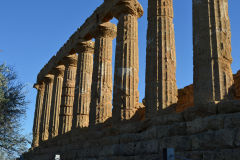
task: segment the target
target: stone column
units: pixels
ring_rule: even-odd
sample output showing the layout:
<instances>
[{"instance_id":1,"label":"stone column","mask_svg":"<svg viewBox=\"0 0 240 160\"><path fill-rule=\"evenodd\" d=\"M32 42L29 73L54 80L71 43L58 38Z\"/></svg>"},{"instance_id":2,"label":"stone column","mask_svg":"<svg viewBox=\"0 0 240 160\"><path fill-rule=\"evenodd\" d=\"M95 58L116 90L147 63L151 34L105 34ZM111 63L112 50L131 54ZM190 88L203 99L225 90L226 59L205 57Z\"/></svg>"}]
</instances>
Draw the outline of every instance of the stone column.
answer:
<instances>
[{"instance_id":1,"label":"stone column","mask_svg":"<svg viewBox=\"0 0 240 160\"><path fill-rule=\"evenodd\" d=\"M143 9L141 5L137 1L121 0L116 6L113 10L114 16L119 20L117 28L117 40L115 62L114 84L113 103L113 119L117 121L127 120L131 118L135 113L138 108L139 104L139 95L138 86L139 78L138 74L139 70L138 44L138 18L143 15Z\"/></svg>"},{"instance_id":2,"label":"stone column","mask_svg":"<svg viewBox=\"0 0 240 160\"><path fill-rule=\"evenodd\" d=\"M233 77L231 67L232 60L231 53L231 39L230 22L228 14L228 0L193 0L193 42L194 54L193 58L194 62L194 102L196 105L219 101L226 98L230 98L230 88L233 84Z\"/></svg>"},{"instance_id":3,"label":"stone column","mask_svg":"<svg viewBox=\"0 0 240 160\"><path fill-rule=\"evenodd\" d=\"M65 68L64 65L60 65L53 69L54 79L53 89L52 98L51 108L50 117L49 134L50 138L56 137L58 135L59 121L60 108L61 102L62 89L63 81L64 72Z\"/></svg>"},{"instance_id":4,"label":"stone column","mask_svg":"<svg viewBox=\"0 0 240 160\"><path fill-rule=\"evenodd\" d=\"M71 130L72 124L73 110L73 106L74 98L76 74L77 58L78 58L76 54L75 54L67 56L63 60L64 65L65 63L64 81L63 80L62 96L60 110L59 130L59 133L57 134L63 134Z\"/></svg>"},{"instance_id":5,"label":"stone column","mask_svg":"<svg viewBox=\"0 0 240 160\"><path fill-rule=\"evenodd\" d=\"M52 94L53 82L54 76L50 74L48 74L44 79L45 86L45 90L43 104L43 108L41 118L41 125L40 127L41 141L45 141L48 140L49 136L49 131L48 133L49 127L50 111L51 106Z\"/></svg>"},{"instance_id":6,"label":"stone column","mask_svg":"<svg viewBox=\"0 0 240 160\"><path fill-rule=\"evenodd\" d=\"M90 125L94 125L96 124L105 122L106 120L112 116L112 41L116 36L117 26L109 22L108 22L101 24L96 28L94 36L95 36L95 41L94 62L93 75L92 79L91 96L90 115L89 119L90 121Z\"/></svg>"},{"instance_id":7,"label":"stone column","mask_svg":"<svg viewBox=\"0 0 240 160\"><path fill-rule=\"evenodd\" d=\"M38 90L36 101L35 111L33 127L33 136L32 147L34 148L39 146L39 134L41 118L42 110L43 106L44 90L45 88L44 83L40 83L42 84L35 84L34 87L35 88Z\"/></svg>"},{"instance_id":8,"label":"stone column","mask_svg":"<svg viewBox=\"0 0 240 160\"><path fill-rule=\"evenodd\" d=\"M85 41L76 45L75 50L78 54L78 63L77 67L76 84L73 112L73 123L72 127L75 128L79 128L88 127L89 123L89 115L91 96L92 73L93 69L93 58L94 46L94 42L90 41Z\"/></svg>"},{"instance_id":9,"label":"stone column","mask_svg":"<svg viewBox=\"0 0 240 160\"><path fill-rule=\"evenodd\" d=\"M146 116L150 117L159 110L164 109L177 102L177 96L178 92L176 82L176 61L175 44L175 40L173 20L173 4L172 0L148 0L148 21L147 44L146 67L145 89L146 111Z\"/></svg>"}]
</instances>

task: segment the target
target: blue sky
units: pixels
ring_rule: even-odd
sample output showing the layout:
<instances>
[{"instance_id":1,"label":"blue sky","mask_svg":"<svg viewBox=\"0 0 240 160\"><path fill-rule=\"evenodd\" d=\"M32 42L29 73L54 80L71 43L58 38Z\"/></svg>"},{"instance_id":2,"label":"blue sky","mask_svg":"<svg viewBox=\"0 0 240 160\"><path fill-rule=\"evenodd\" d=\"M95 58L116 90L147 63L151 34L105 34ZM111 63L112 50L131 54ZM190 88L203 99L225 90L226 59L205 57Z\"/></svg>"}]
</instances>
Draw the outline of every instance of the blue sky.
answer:
<instances>
[{"instance_id":1,"label":"blue sky","mask_svg":"<svg viewBox=\"0 0 240 160\"><path fill-rule=\"evenodd\" d=\"M28 106L27 116L23 122L24 133L30 133L32 128L35 104L36 90L31 87L35 83L38 72L68 39L75 30L84 23L85 19L92 14L92 12L104 1L96 0L67 0L43 0L39 1L27 0L23 0L19 1L15 0L0 0L0 63L5 62L7 65L14 65L20 80L27 85L27 99L31 102ZM192 5L191 0L174 0L174 12L175 16L174 20L176 44L177 68L177 82L178 88L182 88L187 85L191 84L193 80L193 67L192 34ZM231 0L229 3L229 12L231 20L232 38L232 49L233 63L232 65L233 73L240 69L240 58L239 54L240 50L240 45L239 41L240 33L239 8L240 4L240 0ZM145 78L146 36L147 30L147 0L139 0L143 7L145 12L143 17L139 19L139 63L140 65L139 80L140 102L144 96ZM111 22L116 23L116 19ZM113 42L115 45L115 40Z\"/></svg>"}]
</instances>

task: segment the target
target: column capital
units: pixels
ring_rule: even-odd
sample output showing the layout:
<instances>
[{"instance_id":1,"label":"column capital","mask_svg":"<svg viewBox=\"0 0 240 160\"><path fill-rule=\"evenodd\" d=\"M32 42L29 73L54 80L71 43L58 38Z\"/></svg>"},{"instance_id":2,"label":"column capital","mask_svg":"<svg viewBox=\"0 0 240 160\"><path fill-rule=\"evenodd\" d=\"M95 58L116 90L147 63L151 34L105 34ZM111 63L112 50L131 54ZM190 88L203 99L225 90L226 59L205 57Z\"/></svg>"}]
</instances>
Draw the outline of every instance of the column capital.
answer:
<instances>
[{"instance_id":1,"label":"column capital","mask_svg":"<svg viewBox=\"0 0 240 160\"><path fill-rule=\"evenodd\" d=\"M128 14L134 15L138 17L139 18L143 16L143 8L140 3L136 0L132 1L134 0L119 0L119 1L113 8L112 12L114 17L117 17L115 18L119 19L121 15Z\"/></svg>"},{"instance_id":2,"label":"column capital","mask_svg":"<svg viewBox=\"0 0 240 160\"><path fill-rule=\"evenodd\" d=\"M94 51L94 49L95 43L91 40L87 41L82 41L76 44L76 46L74 48L75 51L79 54L87 52L89 52L93 53Z\"/></svg>"},{"instance_id":3,"label":"column capital","mask_svg":"<svg viewBox=\"0 0 240 160\"><path fill-rule=\"evenodd\" d=\"M33 86L33 88L38 89L36 90L40 91L44 90L44 86L45 86L44 82L39 82L41 83L35 83Z\"/></svg>"},{"instance_id":4,"label":"column capital","mask_svg":"<svg viewBox=\"0 0 240 160\"><path fill-rule=\"evenodd\" d=\"M106 22L106 23L99 24L94 28L93 37L98 38L105 37L109 37L113 39L117 36L117 26L114 24L110 22Z\"/></svg>"},{"instance_id":5,"label":"column capital","mask_svg":"<svg viewBox=\"0 0 240 160\"><path fill-rule=\"evenodd\" d=\"M67 56L62 59L62 62L65 66L66 67L72 66L75 67L77 66L77 62L78 56L77 54L71 54Z\"/></svg>"},{"instance_id":6,"label":"column capital","mask_svg":"<svg viewBox=\"0 0 240 160\"><path fill-rule=\"evenodd\" d=\"M52 74L54 74L54 76L59 77L64 77L65 66L64 65L60 65L58 66L52 70Z\"/></svg>"},{"instance_id":7,"label":"column capital","mask_svg":"<svg viewBox=\"0 0 240 160\"><path fill-rule=\"evenodd\" d=\"M48 74L44 77L43 81L45 81L43 82L47 84L48 83L52 83L54 79L54 75L50 74Z\"/></svg>"}]
</instances>

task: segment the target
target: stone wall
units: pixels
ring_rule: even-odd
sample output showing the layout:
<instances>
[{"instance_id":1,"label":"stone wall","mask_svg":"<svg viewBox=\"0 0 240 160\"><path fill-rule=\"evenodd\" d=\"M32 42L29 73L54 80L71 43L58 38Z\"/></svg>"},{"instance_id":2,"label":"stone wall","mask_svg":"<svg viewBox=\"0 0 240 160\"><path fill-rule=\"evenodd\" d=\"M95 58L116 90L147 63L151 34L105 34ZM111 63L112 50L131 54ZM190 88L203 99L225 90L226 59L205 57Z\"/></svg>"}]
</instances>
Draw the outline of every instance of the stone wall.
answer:
<instances>
[{"instance_id":1,"label":"stone wall","mask_svg":"<svg viewBox=\"0 0 240 160\"><path fill-rule=\"evenodd\" d=\"M227 101L216 104L209 104L200 108L196 107L190 108L180 113L168 113L160 114L153 118L138 122L130 121L126 123L110 125L110 123L106 123L92 128L87 128L77 129L64 135L59 136L45 143L24 155L24 158L28 160L44 160L53 159L55 154L61 154L61 159L68 160L123 160L136 160L140 159L145 160L161 160L161 153L163 148L175 148L176 156L176 160L185 158L193 160L239 160L240 142L240 101Z\"/></svg>"},{"instance_id":2,"label":"stone wall","mask_svg":"<svg viewBox=\"0 0 240 160\"><path fill-rule=\"evenodd\" d=\"M187 108L194 106L194 101L193 90L193 86L192 84L188 86L187 86L182 89L179 89L178 92L178 101L176 109L177 112L181 112ZM234 99L240 99L240 70L235 74L233 75L234 79L234 83L233 87L234 93Z\"/></svg>"},{"instance_id":3,"label":"stone wall","mask_svg":"<svg viewBox=\"0 0 240 160\"><path fill-rule=\"evenodd\" d=\"M240 70L235 74L233 75L234 79L234 83L235 97L236 99L240 99Z\"/></svg>"},{"instance_id":4,"label":"stone wall","mask_svg":"<svg viewBox=\"0 0 240 160\"><path fill-rule=\"evenodd\" d=\"M193 85L190 85L183 88L184 89L179 89L178 92L178 100L176 110L176 112L181 112L187 108L192 107L190 106L194 106L193 90Z\"/></svg>"}]
</instances>

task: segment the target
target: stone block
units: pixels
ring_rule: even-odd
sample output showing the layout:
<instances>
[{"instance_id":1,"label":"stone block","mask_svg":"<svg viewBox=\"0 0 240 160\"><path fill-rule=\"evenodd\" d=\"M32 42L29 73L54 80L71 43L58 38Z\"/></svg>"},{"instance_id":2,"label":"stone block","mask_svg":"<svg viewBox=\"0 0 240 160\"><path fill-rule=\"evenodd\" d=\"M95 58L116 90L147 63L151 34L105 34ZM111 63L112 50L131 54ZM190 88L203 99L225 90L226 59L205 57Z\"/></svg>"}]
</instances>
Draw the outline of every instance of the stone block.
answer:
<instances>
[{"instance_id":1,"label":"stone block","mask_svg":"<svg viewBox=\"0 0 240 160\"><path fill-rule=\"evenodd\" d=\"M156 126L156 135L158 139L165 137L167 137L169 133L169 127L165 125L166 126Z\"/></svg>"},{"instance_id":2,"label":"stone block","mask_svg":"<svg viewBox=\"0 0 240 160\"><path fill-rule=\"evenodd\" d=\"M214 139L216 143L219 148L221 147L222 148L234 147L233 143L234 141L236 130L234 129L235 130L229 129L222 129L220 130L215 132L215 134Z\"/></svg>"},{"instance_id":3,"label":"stone block","mask_svg":"<svg viewBox=\"0 0 240 160\"><path fill-rule=\"evenodd\" d=\"M185 121L191 121L197 118L207 117L208 116L215 115L217 112L217 105L214 103L210 103L205 105L199 106L197 106L189 108L183 112L182 113Z\"/></svg>"},{"instance_id":4,"label":"stone block","mask_svg":"<svg viewBox=\"0 0 240 160\"><path fill-rule=\"evenodd\" d=\"M119 127L116 129L120 132L118 133L133 133L138 132L143 130L142 125L140 122L133 122L135 123L128 122L130 123L124 123L117 126L114 126L114 128Z\"/></svg>"},{"instance_id":5,"label":"stone block","mask_svg":"<svg viewBox=\"0 0 240 160\"><path fill-rule=\"evenodd\" d=\"M203 153L203 159L201 160L239 160L239 153L240 149L226 149L222 150L208 151L207 151Z\"/></svg>"},{"instance_id":6,"label":"stone block","mask_svg":"<svg viewBox=\"0 0 240 160\"><path fill-rule=\"evenodd\" d=\"M80 156L83 157L87 157L92 158L99 157L99 154L101 150L101 147L97 146L99 147L91 146L93 147L85 147L80 150L79 151Z\"/></svg>"},{"instance_id":7,"label":"stone block","mask_svg":"<svg viewBox=\"0 0 240 160\"><path fill-rule=\"evenodd\" d=\"M122 159L127 160L135 160L135 156L114 156L112 157L108 157L105 159L103 160L124 160Z\"/></svg>"},{"instance_id":8,"label":"stone block","mask_svg":"<svg viewBox=\"0 0 240 160\"><path fill-rule=\"evenodd\" d=\"M221 102L217 105L218 109L218 113L224 114L227 113L231 113L240 112L240 101L238 100L230 100L232 101L228 100L230 101L223 101Z\"/></svg>"},{"instance_id":9,"label":"stone block","mask_svg":"<svg viewBox=\"0 0 240 160\"><path fill-rule=\"evenodd\" d=\"M139 135L141 140L147 140L156 139L157 137L157 128L158 127L154 126L150 128L149 128L145 131L140 133Z\"/></svg>"},{"instance_id":10,"label":"stone block","mask_svg":"<svg viewBox=\"0 0 240 160\"><path fill-rule=\"evenodd\" d=\"M185 122L180 122L182 123L176 123L172 125L169 125L168 130L168 136L182 136L187 134L187 126Z\"/></svg>"},{"instance_id":11,"label":"stone block","mask_svg":"<svg viewBox=\"0 0 240 160\"><path fill-rule=\"evenodd\" d=\"M135 151L136 143L128 143L126 144L119 144L117 147L117 151L116 149L115 155L124 156L130 156L134 155Z\"/></svg>"},{"instance_id":12,"label":"stone block","mask_svg":"<svg viewBox=\"0 0 240 160\"><path fill-rule=\"evenodd\" d=\"M234 145L238 147L240 147L240 128L236 129L236 132L234 140Z\"/></svg>"},{"instance_id":13,"label":"stone block","mask_svg":"<svg viewBox=\"0 0 240 160\"><path fill-rule=\"evenodd\" d=\"M176 108L176 112L181 112L190 107L194 106L193 90L193 86L192 84L188 86L187 86L182 89L179 89L178 92L178 100Z\"/></svg>"},{"instance_id":14,"label":"stone block","mask_svg":"<svg viewBox=\"0 0 240 160\"><path fill-rule=\"evenodd\" d=\"M182 151L191 150L192 148L192 142L189 136L175 136L171 137L166 137L158 140L159 146L159 148L175 148L176 151Z\"/></svg>"},{"instance_id":15,"label":"stone block","mask_svg":"<svg viewBox=\"0 0 240 160\"><path fill-rule=\"evenodd\" d=\"M108 136L106 137L102 137L101 140L101 145L106 146L104 145L109 145L116 144L120 143L120 139L119 136Z\"/></svg>"},{"instance_id":16,"label":"stone block","mask_svg":"<svg viewBox=\"0 0 240 160\"><path fill-rule=\"evenodd\" d=\"M176 122L182 122L184 121L183 116L181 113L173 113L175 114L171 114L159 115L151 119L152 124L157 125L163 125L170 124Z\"/></svg>"},{"instance_id":17,"label":"stone block","mask_svg":"<svg viewBox=\"0 0 240 160\"><path fill-rule=\"evenodd\" d=\"M215 132L214 131L210 131L195 135L189 137L192 141L192 150L209 150L218 148L233 147L234 135L235 131L227 129L223 129Z\"/></svg>"},{"instance_id":18,"label":"stone block","mask_svg":"<svg viewBox=\"0 0 240 160\"><path fill-rule=\"evenodd\" d=\"M148 155L144 154L146 155L142 155L136 156L135 155L134 160L141 160L139 159L144 160L162 160L161 154L152 154Z\"/></svg>"},{"instance_id":19,"label":"stone block","mask_svg":"<svg viewBox=\"0 0 240 160\"><path fill-rule=\"evenodd\" d=\"M235 128L240 126L240 113L232 113L234 114L229 114L225 115L224 122L224 128Z\"/></svg>"},{"instance_id":20,"label":"stone block","mask_svg":"<svg viewBox=\"0 0 240 160\"><path fill-rule=\"evenodd\" d=\"M119 148L119 144L116 144L112 145L108 145L101 147L101 151L97 154L100 155L97 157L108 157L113 156L117 153Z\"/></svg>"},{"instance_id":21,"label":"stone block","mask_svg":"<svg viewBox=\"0 0 240 160\"><path fill-rule=\"evenodd\" d=\"M186 160L184 159L189 160L202 160L203 158L203 152L201 151L185 151L183 152L176 152L175 156L176 160Z\"/></svg>"},{"instance_id":22,"label":"stone block","mask_svg":"<svg viewBox=\"0 0 240 160\"><path fill-rule=\"evenodd\" d=\"M159 152L158 149L158 142L155 140L152 140L148 141L143 141L136 143L135 154L136 155L140 155L153 154L157 154Z\"/></svg>"},{"instance_id":23,"label":"stone block","mask_svg":"<svg viewBox=\"0 0 240 160\"><path fill-rule=\"evenodd\" d=\"M216 130L224 128L224 116L218 115L214 115L209 117L203 118L198 118L192 121L188 122L187 123L187 133L190 134L194 134L210 130Z\"/></svg>"},{"instance_id":24,"label":"stone block","mask_svg":"<svg viewBox=\"0 0 240 160\"><path fill-rule=\"evenodd\" d=\"M122 144L126 143L139 141L141 139L140 135L139 135L135 133L131 133L127 134L124 134L119 136L120 142L120 144Z\"/></svg>"},{"instance_id":25,"label":"stone block","mask_svg":"<svg viewBox=\"0 0 240 160\"><path fill-rule=\"evenodd\" d=\"M237 74L233 75L234 77L234 83L235 97L236 99L240 99L240 71L238 71Z\"/></svg>"},{"instance_id":26,"label":"stone block","mask_svg":"<svg viewBox=\"0 0 240 160\"><path fill-rule=\"evenodd\" d=\"M211 141L214 136L214 133L212 132L207 132L209 133L205 133L204 135L202 134L194 135L190 137L189 137L192 141L192 148L193 150L206 149L210 149L215 147L216 146L210 147L214 144L210 144L212 143Z\"/></svg>"}]
</instances>

